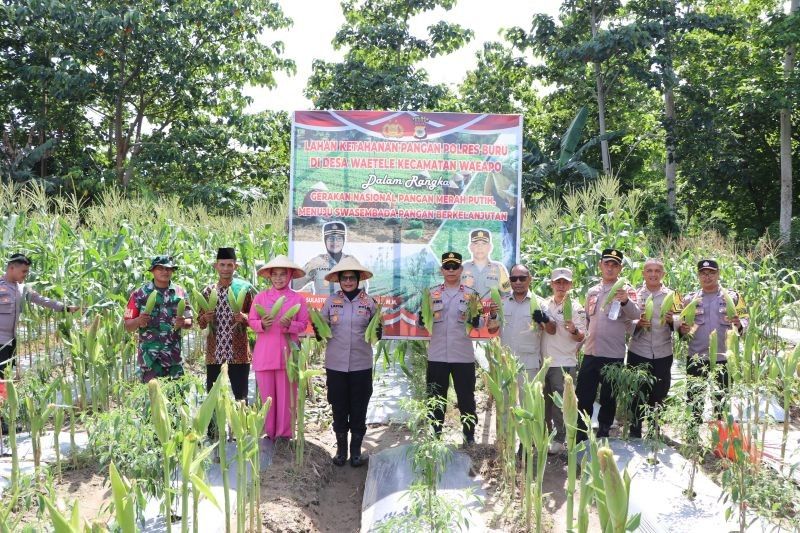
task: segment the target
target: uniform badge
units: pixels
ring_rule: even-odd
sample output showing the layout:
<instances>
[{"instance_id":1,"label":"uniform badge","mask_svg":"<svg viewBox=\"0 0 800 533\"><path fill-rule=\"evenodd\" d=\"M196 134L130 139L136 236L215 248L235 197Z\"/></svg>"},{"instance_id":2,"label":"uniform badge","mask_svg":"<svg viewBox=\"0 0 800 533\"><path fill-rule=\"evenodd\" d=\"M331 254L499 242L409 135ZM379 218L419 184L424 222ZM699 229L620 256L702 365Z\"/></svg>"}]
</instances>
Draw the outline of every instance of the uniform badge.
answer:
<instances>
[{"instance_id":1,"label":"uniform badge","mask_svg":"<svg viewBox=\"0 0 800 533\"><path fill-rule=\"evenodd\" d=\"M438 290L436 290L431 293L431 297L434 298L438 299L441 298L441 292Z\"/></svg>"},{"instance_id":2,"label":"uniform badge","mask_svg":"<svg viewBox=\"0 0 800 533\"><path fill-rule=\"evenodd\" d=\"M333 304L343 304L343 299L339 298L333 298L332 301Z\"/></svg>"},{"instance_id":3,"label":"uniform badge","mask_svg":"<svg viewBox=\"0 0 800 533\"><path fill-rule=\"evenodd\" d=\"M333 314L331 317L331 322L334 324L338 323L339 319L339 315L337 314Z\"/></svg>"},{"instance_id":4,"label":"uniform badge","mask_svg":"<svg viewBox=\"0 0 800 533\"><path fill-rule=\"evenodd\" d=\"M440 320L441 316L441 312L437 311L438 312L434 312L433 318L435 319L433 320Z\"/></svg>"}]
</instances>

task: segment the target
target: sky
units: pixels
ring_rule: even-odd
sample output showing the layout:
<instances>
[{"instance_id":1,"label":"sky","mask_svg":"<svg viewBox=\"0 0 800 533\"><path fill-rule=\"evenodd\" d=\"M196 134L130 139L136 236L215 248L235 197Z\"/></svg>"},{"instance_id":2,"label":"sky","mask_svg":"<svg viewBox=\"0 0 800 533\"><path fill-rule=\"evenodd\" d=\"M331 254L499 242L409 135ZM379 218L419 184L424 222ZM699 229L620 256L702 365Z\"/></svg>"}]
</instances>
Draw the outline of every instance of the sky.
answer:
<instances>
[{"instance_id":1,"label":"sky","mask_svg":"<svg viewBox=\"0 0 800 533\"><path fill-rule=\"evenodd\" d=\"M337 30L344 22L339 0L278 0L284 12L295 22L290 29L272 33L264 37L270 42L280 40L285 44L285 56L296 61L297 72L293 77L280 73L276 76L277 88L250 87L245 93L254 99L248 111L278 110L289 111L311 109L313 105L303 94L314 59L336 61L342 59L343 53L333 49L331 42ZM412 20L412 32L421 36L427 26L439 20L457 23L474 31L476 35L469 44L453 54L428 60L420 64L427 71L432 82L456 86L462 81L467 71L475 66L475 54L486 41L500 40L498 32L503 28L519 26L529 31L533 13L546 13L556 17L561 1L531 0L460 0L451 11L437 9L419 16Z\"/></svg>"}]
</instances>

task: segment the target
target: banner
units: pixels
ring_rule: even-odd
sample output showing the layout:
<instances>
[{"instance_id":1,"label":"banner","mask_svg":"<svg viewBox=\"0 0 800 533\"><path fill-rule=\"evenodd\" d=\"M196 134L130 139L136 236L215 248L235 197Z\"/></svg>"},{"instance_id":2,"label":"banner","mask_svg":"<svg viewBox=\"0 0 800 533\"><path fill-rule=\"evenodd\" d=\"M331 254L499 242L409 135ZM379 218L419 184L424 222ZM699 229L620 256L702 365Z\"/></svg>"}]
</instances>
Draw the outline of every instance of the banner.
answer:
<instances>
[{"instance_id":1,"label":"banner","mask_svg":"<svg viewBox=\"0 0 800 533\"><path fill-rule=\"evenodd\" d=\"M518 259L519 248L522 122L520 115L358 111L297 111L293 116L289 251L293 260L304 267L308 275L294 283L294 288L305 292L309 303L318 308L339 286L323 279L343 256L352 255L375 274L373 278L361 284L384 305L384 338L426 338L429 333L416 325L422 291L443 282L439 267L442 253L453 251L463 255L462 283L477 290L483 299L488 299L491 286L498 286L504 294L510 291L508 271ZM489 336L485 330L472 332L475 337Z\"/></svg>"}]
</instances>

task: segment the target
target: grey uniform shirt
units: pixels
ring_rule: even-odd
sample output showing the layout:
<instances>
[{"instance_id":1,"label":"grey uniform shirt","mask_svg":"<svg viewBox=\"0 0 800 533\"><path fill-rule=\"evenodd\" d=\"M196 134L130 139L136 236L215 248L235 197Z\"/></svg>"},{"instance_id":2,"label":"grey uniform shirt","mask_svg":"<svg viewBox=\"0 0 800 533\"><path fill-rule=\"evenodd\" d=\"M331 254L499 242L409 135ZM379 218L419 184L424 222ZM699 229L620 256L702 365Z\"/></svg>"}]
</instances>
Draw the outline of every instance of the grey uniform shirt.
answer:
<instances>
[{"instance_id":1,"label":"grey uniform shirt","mask_svg":"<svg viewBox=\"0 0 800 533\"><path fill-rule=\"evenodd\" d=\"M305 275L294 281L292 287L296 290L300 290L311 281L312 283L312 289L315 294L327 294L331 295L339 291L341 286L336 282L329 282L324 279L338 262L327 253L313 257L304 267ZM346 254L342 254L340 260L350 256Z\"/></svg>"},{"instance_id":2,"label":"grey uniform shirt","mask_svg":"<svg viewBox=\"0 0 800 533\"><path fill-rule=\"evenodd\" d=\"M588 334L584 347L585 354L594 356L623 359L626 353L626 334L632 326L632 321L639 318L641 311L636 299L636 292L631 286L625 285L629 300L626 305L621 306L619 317L615 321L608 318L612 303L605 307L602 306L613 285L600 283L590 288L587 293L586 302L586 308L588 327Z\"/></svg>"},{"instance_id":3,"label":"grey uniform shirt","mask_svg":"<svg viewBox=\"0 0 800 533\"><path fill-rule=\"evenodd\" d=\"M502 294L508 294L511 290L509 278L506 268L503 264L495 261L489 261L488 265L481 267L470 260L463 263L462 284L469 288L474 289L482 299L488 297L492 287L497 287Z\"/></svg>"},{"instance_id":4,"label":"grey uniform shirt","mask_svg":"<svg viewBox=\"0 0 800 533\"><path fill-rule=\"evenodd\" d=\"M351 302L342 291L328 297L323 306L321 313L323 317L331 326L332 336L327 342L325 357L325 368L338 371L347 372L371 369L373 364L373 354L371 345L365 341L364 336L367 327L377 308L375 301L362 290Z\"/></svg>"},{"instance_id":5,"label":"grey uniform shirt","mask_svg":"<svg viewBox=\"0 0 800 533\"><path fill-rule=\"evenodd\" d=\"M650 329L636 328L633 333L628 347L629 351L645 358L658 359L667 357L673 354L672 333L674 327L666 322L662 325L658 325L659 317L664 299L669 290L662 285L660 289L654 292L649 291L644 285L637 292L637 300L643 310L648 297L652 294L653 298L653 316Z\"/></svg>"},{"instance_id":6,"label":"grey uniform shirt","mask_svg":"<svg viewBox=\"0 0 800 533\"><path fill-rule=\"evenodd\" d=\"M434 362L463 363L474 363L475 359L473 344L466 332L467 297L478 297L475 291L462 285L458 288L445 288L443 284L435 287L430 290L434 324L428 350L428 360Z\"/></svg>"},{"instance_id":7,"label":"grey uniform shirt","mask_svg":"<svg viewBox=\"0 0 800 533\"><path fill-rule=\"evenodd\" d=\"M64 311L65 304L42 296L24 284L10 283L3 276L0 280L0 347L6 344L16 337L16 326L25 301L44 307L58 311Z\"/></svg>"},{"instance_id":8,"label":"grey uniform shirt","mask_svg":"<svg viewBox=\"0 0 800 533\"><path fill-rule=\"evenodd\" d=\"M577 367L577 352L581 342L574 340L572 336L564 327L563 300L561 304L556 304L554 298L550 297L545 302L546 310L549 316L556 324L556 333L551 335L546 332L542 334L542 352L544 358L552 357L552 367ZM573 311L572 322L579 331L586 333L586 312L574 297L572 301Z\"/></svg>"},{"instance_id":9,"label":"grey uniform shirt","mask_svg":"<svg viewBox=\"0 0 800 533\"><path fill-rule=\"evenodd\" d=\"M533 322L530 309L531 294L529 292L522 302L518 302L513 295L503 298L503 323L501 331L501 342L511 350L519 359L526 369L535 370L541 367L541 348L542 330L541 326Z\"/></svg>"},{"instance_id":10,"label":"grey uniform shirt","mask_svg":"<svg viewBox=\"0 0 800 533\"><path fill-rule=\"evenodd\" d=\"M695 323L698 327L689 341L688 352L690 356L696 355L707 361L709 350L709 336L713 330L717 329L718 361L725 361L727 349L727 332L733 325L727 320L726 303L721 287L716 293L706 293L699 291L688 294L684 299L684 306L694 299L700 298L701 302L696 307ZM733 291L728 291L736 304L740 302L740 295ZM748 324L748 317L740 315L740 320L744 331Z\"/></svg>"}]
</instances>

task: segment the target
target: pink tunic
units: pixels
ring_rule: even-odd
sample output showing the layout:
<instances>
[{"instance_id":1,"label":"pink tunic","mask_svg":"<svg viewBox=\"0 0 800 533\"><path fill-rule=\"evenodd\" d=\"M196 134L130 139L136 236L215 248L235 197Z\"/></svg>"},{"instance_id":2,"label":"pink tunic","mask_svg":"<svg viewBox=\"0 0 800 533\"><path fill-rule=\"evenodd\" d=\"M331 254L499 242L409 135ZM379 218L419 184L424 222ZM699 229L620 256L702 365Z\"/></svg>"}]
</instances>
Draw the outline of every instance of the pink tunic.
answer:
<instances>
[{"instance_id":1,"label":"pink tunic","mask_svg":"<svg viewBox=\"0 0 800 533\"><path fill-rule=\"evenodd\" d=\"M274 370L285 369L285 356L287 348L286 333L293 341L298 342L299 334L305 330L308 324L309 316L304 297L288 287L278 290L274 288L258 293L254 300L249 313L249 325L258 334L252 358L252 367L254 371ZM275 301L282 296L287 297L281 310L277 315L271 327L265 332L262 326L261 319L257 311L256 304L260 305L269 313ZM293 318L288 328L281 326L280 319L290 307L299 303L301 309Z\"/></svg>"}]
</instances>

